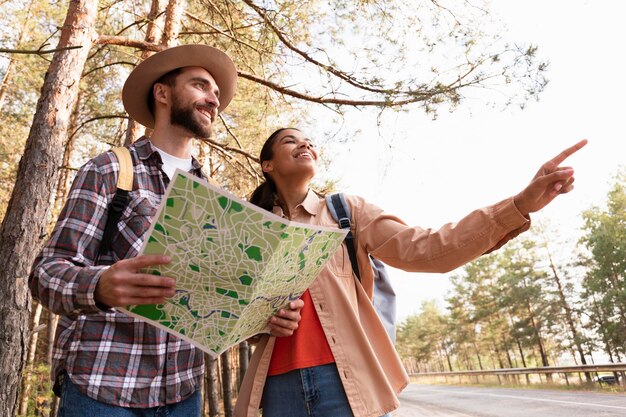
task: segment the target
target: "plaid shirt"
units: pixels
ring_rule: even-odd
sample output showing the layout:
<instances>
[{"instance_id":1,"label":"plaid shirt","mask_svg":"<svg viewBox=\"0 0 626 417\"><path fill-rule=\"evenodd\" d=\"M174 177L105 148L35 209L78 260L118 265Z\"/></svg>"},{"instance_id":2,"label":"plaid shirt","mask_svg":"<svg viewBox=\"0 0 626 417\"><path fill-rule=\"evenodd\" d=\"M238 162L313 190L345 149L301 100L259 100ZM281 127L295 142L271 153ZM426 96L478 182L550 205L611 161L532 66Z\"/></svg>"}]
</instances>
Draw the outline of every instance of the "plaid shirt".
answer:
<instances>
[{"instance_id":1,"label":"plaid shirt","mask_svg":"<svg viewBox=\"0 0 626 417\"><path fill-rule=\"evenodd\" d=\"M51 311L61 316L57 330L53 353L52 376L57 394L64 374L86 395L101 402L126 407L152 407L175 403L184 400L201 387L204 365L202 352L188 343L146 323L96 303L94 293L100 275L109 265L119 260L136 256L169 181L161 169L161 157L145 137L130 146L134 167L134 184L129 201L117 225L118 231L113 238L110 251L97 260L98 250L107 218L107 208L115 193L119 165L112 151L102 154L89 161L80 169L49 241L35 261L29 280L32 295ZM192 173L204 178L200 164L194 159Z\"/></svg>"}]
</instances>

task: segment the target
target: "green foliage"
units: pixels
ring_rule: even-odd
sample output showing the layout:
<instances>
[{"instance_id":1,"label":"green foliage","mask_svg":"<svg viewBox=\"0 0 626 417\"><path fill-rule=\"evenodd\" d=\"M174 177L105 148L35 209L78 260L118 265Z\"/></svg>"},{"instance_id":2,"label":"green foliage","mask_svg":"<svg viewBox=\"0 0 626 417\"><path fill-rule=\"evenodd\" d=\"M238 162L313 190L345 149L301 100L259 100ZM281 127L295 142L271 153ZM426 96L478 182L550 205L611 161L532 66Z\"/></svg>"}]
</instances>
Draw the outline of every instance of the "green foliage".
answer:
<instances>
[{"instance_id":1,"label":"green foliage","mask_svg":"<svg viewBox=\"0 0 626 417\"><path fill-rule=\"evenodd\" d=\"M429 365L430 370L443 370L441 360L437 363L435 360L439 358L445 337L446 318L437 306L434 301L427 301L422 304L420 314L409 318L399 326L397 334L398 353L405 359L411 358L416 360L419 363L425 363Z\"/></svg>"},{"instance_id":2,"label":"green foliage","mask_svg":"<svg viewBox=\"0 0 626 417\"><path fill-rule=\"evenodd\" d=\"M599 340L607 354L612 358L625 355L626 345L626 172L622 171L615 177L615 183L609 193L605 208L593 207L583 213L585 235L580 241L590 252L590 257L587 261L587 270L583 282L583 292L582 296L591 328L597 329Z\"/></svg>"}]
</instances>

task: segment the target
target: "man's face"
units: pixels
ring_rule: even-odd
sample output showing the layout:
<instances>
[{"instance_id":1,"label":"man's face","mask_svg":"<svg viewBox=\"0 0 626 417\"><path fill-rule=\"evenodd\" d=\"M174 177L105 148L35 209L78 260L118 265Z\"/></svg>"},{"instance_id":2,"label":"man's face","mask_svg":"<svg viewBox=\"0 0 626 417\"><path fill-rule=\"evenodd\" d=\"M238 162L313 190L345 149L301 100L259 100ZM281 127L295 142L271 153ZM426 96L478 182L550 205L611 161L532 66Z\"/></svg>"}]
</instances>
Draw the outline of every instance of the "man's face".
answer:
<instances>
[{"instance_id":1,"label":"man's face","mask_svg":"<svg viewBox=\"0 0 626 417\"><path fill-rule=\"evenodd\" d=\"M205 139L210 137L212 132L212 126L217 116L219 104L219 90L215 81L208 71L199 67L188 67L183 69L176 79L175 84L171 89L171 100L170 123L185 129L198 139Z\"/></svg>"}]
</instances>

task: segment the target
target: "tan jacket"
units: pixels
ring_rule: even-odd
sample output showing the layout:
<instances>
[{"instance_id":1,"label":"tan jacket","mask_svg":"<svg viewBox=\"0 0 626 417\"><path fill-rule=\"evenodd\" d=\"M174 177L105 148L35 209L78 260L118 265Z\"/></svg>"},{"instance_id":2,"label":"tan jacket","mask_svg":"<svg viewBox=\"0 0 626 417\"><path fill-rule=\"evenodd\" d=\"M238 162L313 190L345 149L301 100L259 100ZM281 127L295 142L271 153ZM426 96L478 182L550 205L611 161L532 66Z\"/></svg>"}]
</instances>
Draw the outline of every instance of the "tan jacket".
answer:
<instances>
[{"instance_id":1,"label":"tan jacket","mask_svg":"<svg viewBox=\"0 0 626 417\"><path fill-rule=\"evenodd\" d=\"M353 228L357 244L357 254L362 284L354 277L346 247L342 245L309 289L318 315L335 359L344 388L355 417L378 417L399 407L397 395L410 381L392 344L371 303L373 288L373 272L369 266L368 253L391 266L408 271L423 272L448 272L498 247L529 228L531 222L519 212L510 198L491 206L474 211L457 223L448 224L437 230L410 227L396 217L356 196L346 196L352 212ZM236 417L253 417L258 415L265 380L275 339L264 335L256 347L241 388L235 410ZM337 227L323 200L310 191L305 200L295 211L291 220L303 223ZM277 215L283 215L279 206L273 209Z\"/></svg>"}]
</instances>

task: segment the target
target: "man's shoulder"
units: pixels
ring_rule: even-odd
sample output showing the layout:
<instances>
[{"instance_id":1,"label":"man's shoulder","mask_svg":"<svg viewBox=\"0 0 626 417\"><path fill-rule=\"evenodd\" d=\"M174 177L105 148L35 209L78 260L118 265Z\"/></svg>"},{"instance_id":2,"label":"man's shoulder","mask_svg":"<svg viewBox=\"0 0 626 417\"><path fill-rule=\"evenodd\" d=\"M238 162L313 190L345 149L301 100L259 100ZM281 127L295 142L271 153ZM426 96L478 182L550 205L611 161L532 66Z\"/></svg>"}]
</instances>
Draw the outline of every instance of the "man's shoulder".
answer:
<instances>
[{"instance_id":1,"label":"man's shoulder","mask_svg":"<svg viewBox=\"0 0 626 417\"><path fill-rule=\"evenodd\" d=\"M78 172L87 175L107 175L113 172L117 172L117 159L114 153L110 150L109 150L92 157L88 160L79 168Z\"/></svg>"},{"instance_id":2,"label":"man's shoulder","mask_svg":"<svg viewBox=\"0 0 626 417\"><path fill-rule=\"evenodd\" d=\"M85 166L89 166L93 169L99 170L105 173L113 170L111 169L118 166L118 159L112 148L93 157L86 162ZM150 154L152 150L149 139L142 137L135 142L128 146L126 146L130 152L134 164L143 159Z\"/></svg>"},{"instance_id":3,"label":"man's shoulder","mask_svg":"<svg viewBox=\"0 0 626 417\"><path fill-rule=\"evenodd\" d=\"M150 157L156 150L152 145L150 141L146 136L142 136L142 137L138 139L129 146L128 147L131 152L131 154L135 154L138 160L144 160Z\"/></svg>"}]
</instances>

